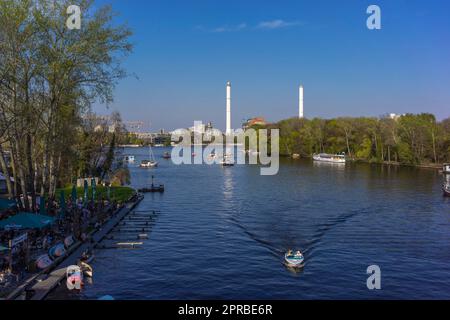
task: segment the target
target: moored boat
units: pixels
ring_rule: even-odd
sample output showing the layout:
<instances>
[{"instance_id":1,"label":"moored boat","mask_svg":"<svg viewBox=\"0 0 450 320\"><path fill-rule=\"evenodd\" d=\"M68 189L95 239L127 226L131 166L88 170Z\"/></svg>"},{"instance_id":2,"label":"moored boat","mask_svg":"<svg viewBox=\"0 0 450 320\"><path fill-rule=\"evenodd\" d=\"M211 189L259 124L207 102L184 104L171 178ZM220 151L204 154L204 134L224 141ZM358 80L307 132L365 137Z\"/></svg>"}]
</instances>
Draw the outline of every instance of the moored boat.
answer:
<instances>
[{"instance_id":1,"label":"moored boat","mask_svg":"<svg viewBox=\"0 0 450 320\"><path fill-rule=\"evenodd\" d=\"M163 157L165 159L170 159L171 158L171 154L168 152L164 152Z\"/></svg>"},{"instance_id":2,"label":"moored boat","mask_svg":"<svg viewBox=\"0 0 450 320\"><path fill-rule=\"evenodd\" d=\"M79 290L82 288L83 284L83 273L80 267L78 266L72 265L74 266L69 266L66 270L66 279L67 287L71 289L75 289Z\"/></svg>"},{"instance_id":3,"label":"moored boat","mask_svg":"<svg viewBox=\"0 0 450 320\"><path fill-rule=\"evenodd\" d=\"M42 270L48 268L53 262L49 255L47 254L39 256L36 260L36 267Z\"/></svg>"},{"instance_id":4,"label":"moored boat","mask_svg":"<svg viewBox=\"0 0 450 320\"><path fill-rule=\"evenodd\" d=\"M71 247L75 242L75 238L71 235L69 236L67 236L64 240L64 245L66 249L67 247L67 249Z\"/></svg>"},{"instance_id":5,"label":"moored boat","mask_svg":"<svg viewBox=\"0 0 450 320\"><path fill-rule=\"evenodd\" d=\"M141 168L148 168L157 167L158 163L159 162L148 160L143 160L140 165Z\"/></svg>"},{"instance_id":6,"label":"moored boat","mask_svg":"<svg viewBox=\"0 0 450 320\"><path fill-rule=\"evenodd\" d=\"M296 251L294 254L290 249L285 255L285 263L290 267L302 267L304 262L304 257L301 251Z\"/></svg>"},{"instance_id":7,"label":"moored boat","mask_svg":"<svg viewBox=\"0 0 450 320\"><path fill-rule=\"evenodd\" d=\"M123 161L126 163L134 163L135 161L135 156L133 155L126 155L123 157Z\"/></svg>"},{"instance_id":8,"label":"moored boat","mask_svg":"<svg viewBox=\"0 0 450 320\"><path fill-rule=\"evenodd\" d=\"M450 174L450 163L447 163L443 164L443 173L446 174Z\"/></svg>"},{"instance_id":9,"label":"moored boat","mask_svg":"<svg viewBox=\"0 0 450 320\"><path fill-rule=\"evenodd\" d=\"M151 168L156 167L158 166L158 162L155 160L153 152L151 145L149 147L149 151L150 159L148 160L142 160L140 166L142 168Z\"/></svg>"},{"instance_id":10,"label":"moored boat","mask_svg":"<svg viewBox=\"0 0 450 320\"><path fill-rule=\"evenodd\" d=\"M314 154L313 156L313 160L316 161L324 162L337 163L344 163L346 162L345 155L339 154L330 154L323 153L319 154Z\"/></svg>"},{"instance_id":11,"label":"moored boat","mask_svg":"<svg viewBox=\"0 0 450 320\"><path fill-rule=\"evenodd\" d=\"M222 162L221 160L220 164L225 167L229 167L234 166L234 160L231 155L228 155L228 154L224 156Z\"/></svg>"},{"instance_id":12,"label":"moored boat","mask_svg":"<svg viewBox=\"0 0 450 320\"><path fill-rule=\"evenodd\" d=\"M447 197L450 197L450 184L444 184L442 189L443 191L443 195Z\"/></svg>"},{"instance_id":13,"label":"moored boat","mask_svg":"<svg viewBox=\"0 0 450 320\"><path fill-rule=\"evenodd\" d=\"M66 249L64 243L59 243L49 249L48 253L51 258L55 259L65 255L66 253Z\"/></svg>"}]
</instances>

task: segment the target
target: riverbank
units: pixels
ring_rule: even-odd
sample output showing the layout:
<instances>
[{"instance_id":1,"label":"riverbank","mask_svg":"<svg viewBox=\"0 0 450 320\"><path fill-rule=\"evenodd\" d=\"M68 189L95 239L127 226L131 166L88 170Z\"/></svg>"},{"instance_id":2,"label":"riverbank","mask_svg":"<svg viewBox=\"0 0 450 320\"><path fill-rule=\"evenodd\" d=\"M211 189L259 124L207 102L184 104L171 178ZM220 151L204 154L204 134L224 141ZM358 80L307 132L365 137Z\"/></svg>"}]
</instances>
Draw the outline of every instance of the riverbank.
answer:
<instances>
[{"instance_id":1,"label":"riverbank","mask_svg":"<svg viewBox=\"0 0 450 320\"><path fill-rule=\"evenodd\" d=\"M79 241L71 247L67 254L45 270L35 275L26 281L11 294L6 298L9 300L42 300L55 288L60 284L65 277L65 272L68 266L77 264L84 252L88 251L104 238L104 237L119 222L141 201L143 197L137 194L130 198L127 203L113 211L108 220L89 233L85 241Z\"/></svg>"},{"instance_id":2,"label":"riverbank","mask_svg":"<svg viewBox=\"0 0 450 320\"><path fill-rule=\"evenodd\" d=\"M118 210L136 201L137 194L134 189L127 187L114 187L108 195L107 188L99 187L96 191L95 200L90 200L83 205L84 201L79 199L76 204L72 203L71 199L67 199L63 208L57 201L47 202L48 206L46 210L48 216L40 215L52 222L33 230L34 227L1 231L1 238L5 243L16 242L18 238L25 237L26 241L22 243L19 250L15 245L11 255L10 251L4 251L0 257L4 268L6 263L7 269L0 270L1 280L1 299L14 299L37 281L39 281L74 252L98 230L110 220ZM61 247L56 255L50 251L58 245ZM11 212L10 217L24 215L23 213ZM90 188L88 199L94 199ZM46 256L45 263L39 261Z\"/></svg>"},{"instance_id":3,"label":"riverbank","mask_svg":"<svg viewBox=\"0 0 450 320\"><path fill-rule=\"evenodd\" d=\"M441 164L410 164L392 161L385 161L381 162L377 161L373 161L362 159L347 159L348 162L359 163L375 164L384 165L394 166L405 167L411 167L429 169L438 170L442 170L444 165L443 163ZM302 159L311 159L312 161L312 157L307 157L303 156L299 157L295 157L292 155L281 155L281 157L290 158L295 159L293 160Z\"/></svg>"}]
</instances>

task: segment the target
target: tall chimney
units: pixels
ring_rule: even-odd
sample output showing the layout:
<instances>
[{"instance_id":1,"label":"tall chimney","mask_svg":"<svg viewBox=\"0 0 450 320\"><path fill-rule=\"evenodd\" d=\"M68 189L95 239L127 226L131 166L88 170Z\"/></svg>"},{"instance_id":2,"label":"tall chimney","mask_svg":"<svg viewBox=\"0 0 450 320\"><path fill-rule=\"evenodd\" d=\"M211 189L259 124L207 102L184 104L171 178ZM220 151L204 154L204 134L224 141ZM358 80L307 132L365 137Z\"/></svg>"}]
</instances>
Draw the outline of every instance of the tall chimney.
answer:
<instances>
[{"instance_id":1,"label":"tall chimney","mask_svg":"<svg viewBox=\"0 0 450 320\"><path fill-rule=\"evenodd\" d=\"M231 82L229 81L227 82L226 91L226 135L230 135L231 133Z\"/></svg>"},{"instance_id":2,"label":"tall chimney","mask_svg":"<svg viewBox=\"0 0 450 320\"><path fill-rule=\"evenodd\" d=\"M304 118L304 89L302 85L301 85L299 89L299 117L300 119Z\"/></svg>"}]
</instances>

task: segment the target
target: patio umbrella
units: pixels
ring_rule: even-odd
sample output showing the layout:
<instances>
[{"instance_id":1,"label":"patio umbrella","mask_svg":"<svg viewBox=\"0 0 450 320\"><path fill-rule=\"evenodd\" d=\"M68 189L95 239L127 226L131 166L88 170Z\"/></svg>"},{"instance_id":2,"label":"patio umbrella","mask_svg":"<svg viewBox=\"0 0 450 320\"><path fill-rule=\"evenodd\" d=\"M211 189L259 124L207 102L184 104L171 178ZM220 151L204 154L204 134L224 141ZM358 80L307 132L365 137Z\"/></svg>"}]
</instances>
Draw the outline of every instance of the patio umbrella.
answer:
<instances>
[{"instance_id":1,"label":"patio umbrella","mask_svg":"<svg viewBox=\"0 0 450 320\"><path fill-rule=\"evenodd\" d=\"M84 183L84 203L86 206L88 199L88 182L85 178Z\"/></svg>"},{"instance_id":2,"label":"patio umbrella","mask_svg":"<svg viewBox=\"0 0 450 320\"><path fill-rule=\"evenodd\" d=\"M39 214L44 215L46 214L45 202L45 198L44 196L40 196L40 205Z\"/></svg>"},{"instance_id":3,"label":"patio umbrella","mask_svg":"<svg viewBox=\"0 0 450 320\"><path fill-rule=\"evenodd\" d=\"M72 190L71 196L72 200L72 204L74 207L77 201L77 189L75 185L73 185Z\"/></svg>"},{"instance_id":4,"label":"patio umbrella","mask_svg":"<svg viewBox=\"0 0 450 320\"><path fill-rule=\"evenodd\" d=\"M96 195L96 181L93 177L91 180L92 194L92 200L95 201Z\"/></svg>"},{"instance_id":5,"label":"patio umbrella","mask_svg":"<svg viewBox=\"0 0 450 320\"><path fill-rule=\"evenodd\" d=\"M54 218L45 215L23 212L21 212L4 220L0 221L0 229L41 229L49 225L54 222Z\"/></svg>"},{"instance_id":6,"label":"patio umbrella","mask_svg":"<svg viewBox=\"0 0 450 320\"><path fill-rule=\"evenodd\" d=\"M6 247L0 245L0 252L7 251L10 249Z\"/></svg>"},{"instance_id":7,"label":"patio umbrella","mask_svg":"<svg viewBox=\"0 0 450 320\"><path fill-rule=\"evenodd\" d=\"M61 190L60 195L60 216L61 218L65 216L66 210L65 194L64 190Z\"/></svg>"}]
</instances>

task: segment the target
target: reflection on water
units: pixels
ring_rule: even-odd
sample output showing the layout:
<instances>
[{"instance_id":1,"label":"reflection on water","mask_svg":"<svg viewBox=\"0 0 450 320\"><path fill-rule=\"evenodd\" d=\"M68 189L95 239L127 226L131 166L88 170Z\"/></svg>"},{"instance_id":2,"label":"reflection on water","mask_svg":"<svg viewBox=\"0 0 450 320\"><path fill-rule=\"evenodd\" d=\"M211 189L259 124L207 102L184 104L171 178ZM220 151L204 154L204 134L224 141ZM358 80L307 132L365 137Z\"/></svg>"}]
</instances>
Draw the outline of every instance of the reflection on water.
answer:
<instances>
[{"instance_id":1,"label":"reflection on water","mask_svg":"<svg viewBox=\"0 0 450 320\"><path fill-rule=\"evenodd\" d=\"M349 163L342 165L315 163L305 160L281 159L279 175L273 176L260 176L259 166L240 165L226 168L216 165L175 166L169 161L162 161L156 170L142 170L135 166L130 167L134 187L141 187L148 184L150 174L154 174L158 182L166 185L166 193L146 196L137 211L158 210L162 211L141 248L136 250L98 250L94 263L94 283L83 292L83 298L94 299L104 295L110 295L117 299L370 299L450 298L450 202L442 197L442 176L432 170ZM305 257L305 266L297 273L284 266L284 253L290 248L301 249ZM375 263L382 269L382 291L368 291L366 285L366 268ZM126 152L137 156L136 163L147 154L145 149L130 149ZM166 149L154 148L155 156L160 158Z\"/></svg>"}]
</instances>

